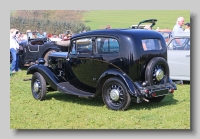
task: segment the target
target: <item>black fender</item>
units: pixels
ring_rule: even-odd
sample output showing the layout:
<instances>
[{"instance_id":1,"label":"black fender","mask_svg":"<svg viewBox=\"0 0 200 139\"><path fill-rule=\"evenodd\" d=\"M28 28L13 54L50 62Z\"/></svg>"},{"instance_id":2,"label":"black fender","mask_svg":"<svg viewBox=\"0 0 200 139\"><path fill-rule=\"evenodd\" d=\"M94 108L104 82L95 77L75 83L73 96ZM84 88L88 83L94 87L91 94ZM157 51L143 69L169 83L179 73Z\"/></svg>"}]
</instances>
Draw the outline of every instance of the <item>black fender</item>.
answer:
<instances>
[{"instance_id":1,"label":"black fender","mask_svg":"<svg viewBox=\"0 0 200 139\"><path fill-rule=\"evenodd\" d=\"M39 72L44 78L46 81L51 87L52 88L55 90L57 90L57 84L61 82L53 72L46 66L40 64L38 65L34 65L30 66L27 70L27 75L30 74L34 74L35 72Z\"/></svg>"},{"instance_id":2,"label":"black fender","mask_svg":"<svg viewBox=\"0 0 200 139\"><path fill-rule=\"evenodd\" d=\"M103 84L105 81L107 79L114 76L118 76L125 84L127 88L127 91L128 89L130 95L134 95L135 97L135 88L133 82L127 75L127 74L119 70L115 70L111 69L113 70L108 70L103 73L99 78L97 84L97 86L98 90L102 88ZM97 92L100 93L100 91Z\"/></svg>"}]
</instances>

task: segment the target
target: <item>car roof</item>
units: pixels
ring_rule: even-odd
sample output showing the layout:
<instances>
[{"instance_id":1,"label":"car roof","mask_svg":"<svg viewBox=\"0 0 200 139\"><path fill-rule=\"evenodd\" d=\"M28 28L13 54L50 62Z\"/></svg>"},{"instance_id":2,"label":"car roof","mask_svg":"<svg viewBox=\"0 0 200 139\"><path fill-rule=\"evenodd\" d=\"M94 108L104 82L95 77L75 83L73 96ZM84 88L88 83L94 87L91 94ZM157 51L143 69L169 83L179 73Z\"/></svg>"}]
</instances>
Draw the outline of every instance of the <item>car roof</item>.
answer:
<instances>
[{"instance_id":1,"label":"car roof","mask_svg":"<svg viewBox=\"0 0 200 139\"><path fill-rule=\"evenodd\" d=\"M156 31L152 30L142 29L133 29L127 28L125 29L108 29L94 30L78 34L74 35L71 39L72 39L85 36L100 35L107 35L119 37L121 36L134 37L139 38L137 37L142 37L146 36L146 37L154 35L154 36L156 35L157 36L161 35L162 36L161 34Z\"/></svg>"}]
</instances>

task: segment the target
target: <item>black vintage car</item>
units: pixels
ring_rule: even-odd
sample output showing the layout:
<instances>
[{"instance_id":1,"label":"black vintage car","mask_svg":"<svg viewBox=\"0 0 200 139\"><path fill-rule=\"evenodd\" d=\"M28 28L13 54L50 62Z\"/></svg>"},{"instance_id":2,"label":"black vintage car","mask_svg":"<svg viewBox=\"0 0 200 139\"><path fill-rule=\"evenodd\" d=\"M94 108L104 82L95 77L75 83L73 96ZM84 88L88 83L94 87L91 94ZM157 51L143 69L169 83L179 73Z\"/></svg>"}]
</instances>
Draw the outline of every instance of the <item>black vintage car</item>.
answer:
<instances>
[{"instance_id":1,"label":"black vintage car","mask_svg":"<svg viewBox=\"0 0 200 139\"><path fill-rule=\"evenodd\" d=\"M36 63L38 58L44 58L46 61L48 57L48 55L52 52L58 51L56 52L63 51L67 51L68 49L68 47L60 46L56 44L57 43L51 41L48 37L45 36L41 38L34 37L32 36L38 32L28 32L27 34L28 38L28 42L24 44L20 45L19 56L19 66L21 67L26 66L30 66ZM12 59L11 54L10 56L10 62ZM46 62L45 65L47 64Z\"/></svg>"},{"instance_id":2,"label":"black vintage car","mask_svg":"<svg viewBox=\"0 0 200 139\"><path fill-rule=\"evenodd\" d=\"M31 85L32 96L37 100L45 100L46 93L51 91L58 91L62 93L75 95L80 97L95 98L99 96L101 97L108 108L114 110L126 110L129 106L131 101L134 100L138 103L143 101L150 102L159 102L163 100L167 94L172 94L177 88L173 81L169 78L169 67L167 61L167 52L166 43L162 35L156 31L141 29L107 29L103 30L96 30L76 35L71 38L71 43L68 52L54 52L48 55L48 66L44 66L45 60L42 58L37 59L39 63L28 68L27 74L32 74ZM153 46L145 51L142 43L149 40L152 42Z\"/></svg>"}]
</instances>

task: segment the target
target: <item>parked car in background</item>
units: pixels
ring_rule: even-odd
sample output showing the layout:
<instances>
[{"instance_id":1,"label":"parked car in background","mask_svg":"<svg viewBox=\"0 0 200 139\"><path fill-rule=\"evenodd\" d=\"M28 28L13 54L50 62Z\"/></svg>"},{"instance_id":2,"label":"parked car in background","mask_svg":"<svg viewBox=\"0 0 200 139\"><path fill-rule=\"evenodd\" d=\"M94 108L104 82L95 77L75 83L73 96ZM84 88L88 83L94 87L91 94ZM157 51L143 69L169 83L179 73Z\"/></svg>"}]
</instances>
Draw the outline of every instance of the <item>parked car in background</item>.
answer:
<instances>
[{"instance_id":1,"label":"parked car in background","mask_svg":"<svg viewBox=\"0 0 200 139\"><path fill-rule=\"evenodd\" d=\"M185 33L176 34L170 39L167 45L168 62L170 70L170 78L173 80L186 81L190 81L190 32L183 32ZM176 43L176 41L180 41L181 42L180 44Z\"/></svg>"},{"instance_id":2,"label":"parked car in background","mask_svg":"<svg viewBox=\"0 0 200 139\"><path fill-rule=\"evenodd\" d=\"M164 38L166 42L168 42L172 36L172 30L168 29L160 29L156 30L160 33L161 33L161 34Z\"/></svg>"},{"instance_id":3,"label":"parked car in background","mask_svg":"<svg viewBox=\"0 0 200 139\"><path fill-rule=\"evenodd\" d=\"M49 38L45 36L43 37L37 38L36 32L27 32L28 42L20 47L21 48L19 52L19 66L21 67L26 66L30 66L37 63L37 59L40 58L44 58L47 62L48 55L53 52L63 51L67 51L68 49L68 47L65 47L55 44L55 42L52 42ZM10 62L12 59L12 57L10 53ZM46 62L45 64L47 64Z\"/></svg>"},{"instance_id":4,"label":"parked car in background","mask_svg":"<svg viewBox=\"0 0 200 139\"><path fill-rule=\"evenodd\" d=\"M158 19L146 19L148 20L143 20L136 25L131 25L131 27L129 28L136 29L143 29L147 26L150 26L152 29L155 24L156 24L157 20Z\"/></svg>"},{"instance_id":5,"label":"parked car in background","mask_svg":"<svg viewBox=\"0 0 200 139\"><path fill-rule=\"evenodd\" d=\"M45 61L42 57L38 59L38 63L28 68L27 74L32 74L31 85L31 91L35 100L45 100L48 91L58 91L62 93L74 95L79 97L94 98L101 96L108 109L117 110L127 110L131 102L135 100L138 104L143 101L150 102L159 102L163 100L165 96L173 93L177 88L175 84L169 77L170 70L167 61L167 49L165 41L162 35L156 31L140 29L104 29L102 30L96 30L78 34L73 36L70 40L70 44L68 52L54 52L48 55L48 66L44 65ZM152 40L152 48L145 50L143 46L143 41L147 42Z\"/></svg>"},{"instance_id":6,"label":"parked car in background","mask_svg":"<svg viewBox=\"0 0 200 139\"><path fill-rule=\"evenodd\" d=\"M155 25L158 20L156 19L147 19L149 20L144 20L140 22L138 23L140 24L135 25L131 25L131 27L129 28L136 29L145 29L145 27L149 27L153 28L154 25L155 27ZM167 43L171 37L172 31L173 30L167 29L158 29L159 27L154 31L158 31L164 38Z\"/></svg>"}]
</instances>

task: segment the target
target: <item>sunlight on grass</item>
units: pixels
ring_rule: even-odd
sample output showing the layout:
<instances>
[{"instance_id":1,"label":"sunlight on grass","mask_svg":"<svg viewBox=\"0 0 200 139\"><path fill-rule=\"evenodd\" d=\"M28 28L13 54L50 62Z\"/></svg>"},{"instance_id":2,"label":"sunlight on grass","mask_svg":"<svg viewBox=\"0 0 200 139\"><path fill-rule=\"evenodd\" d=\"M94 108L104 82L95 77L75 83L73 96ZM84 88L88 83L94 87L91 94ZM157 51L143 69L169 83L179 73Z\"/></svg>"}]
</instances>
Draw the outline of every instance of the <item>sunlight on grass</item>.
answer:
<instances>
[{"instance_id":1,"label":"sunlight on grass","mask_svg":"<svg viewBox=\"0 0 200 139\"><path fill-rule=\"evenodd\" d=\"M47 99L44 101L38 101L33 98L31 93L30 82L32 81L23 81L24 78L31 78L31 75L26 75L26 71L24 70L21 72L17 73L10 77L10 128L13 129L190 129L190 85L178 85L178 90L174 92L174 95L169 95L160 103L148 103L144 102L139 104L132 102L128 110L126 111L114 111L107 109L103 102L101 98L89 99L79 98L75 96L63 94L56 91L51 93L47 94Z\"/></svg>"}]
</instances>

